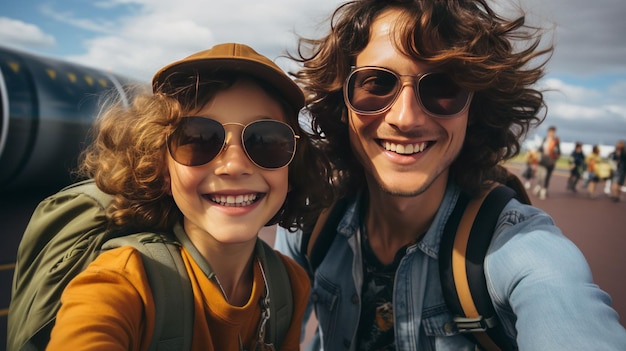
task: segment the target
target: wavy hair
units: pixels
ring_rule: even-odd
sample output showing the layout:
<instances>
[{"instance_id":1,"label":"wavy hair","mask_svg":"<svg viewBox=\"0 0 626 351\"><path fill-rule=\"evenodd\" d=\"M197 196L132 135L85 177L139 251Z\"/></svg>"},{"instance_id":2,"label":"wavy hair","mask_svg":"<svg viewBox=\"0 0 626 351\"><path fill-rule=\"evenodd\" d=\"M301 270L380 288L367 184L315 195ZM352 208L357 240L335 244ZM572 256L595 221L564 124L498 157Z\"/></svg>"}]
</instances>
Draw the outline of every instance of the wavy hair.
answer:
<instances>
[{"instance_id":1,"label":"wavy hair","mask_svg":"<svg viewBox=\"0 0 626 351\"><path fill-rule=\"evenodd\" d=\"M321 208L328 205L331 192L330 185L324 176L330 167L321 151L311 146L311 138L299 125L298 114L273 87L250 76L232 72L211 73L207 78L196 73L188 78L186 83L159 87L154 94L133 88L129 90L134 97L130 105L125 104L120 95L107 97L104 109L98 117L93 132L93 142L82 152L78 175L87 178L94 178L98 187L105 192L114 195L114 200L107 209L107 215L112 226L142 230L168 230L183 216L168 191L170 187L167 166L167 136L175 130L182 118L198 110L212 99L219 92L227 89L240 79L252 80L279 102L284 111L288 123L300 137L297 142L296 155L288 167L290 190L282 207L268 225L277 223L287 228L301 228L315 219Z\"/></svg>"},{"instance_id":2,"label":"wavy hair","mask_svg":"<svg viewBox=\"0 0 626 351\"><path fill-rule=\"evenodd\" d=\"M295 76L307 95L307 109L317 145L333 157L336 178L335 185L338 197L355 192L364 184L364 171L351 150L348 135L347 108L343 100L342 86L357 56L368 43L372 22L383 12L389 9L401 10L402 15L394 25L400 39L395 44L399 49L417 61L424 62L447 72L460 86L475 92L469 111L468 127L464 145L458 157L451 166L450 174L467 193L475 194L491 180L505 181L505 170L499 163L518 154L520 150L520 139L544 120L547 112L542 92L534 88L534 84L544 75L544 67L553 52L552 44L541 49L542 29L526 25L524 15L510 21L495 13L485 0L354 0L341 5L330 17L330 32L319 39L300 38L297 52L289 56L304 66Z\"/></svg>"}]
</instances>

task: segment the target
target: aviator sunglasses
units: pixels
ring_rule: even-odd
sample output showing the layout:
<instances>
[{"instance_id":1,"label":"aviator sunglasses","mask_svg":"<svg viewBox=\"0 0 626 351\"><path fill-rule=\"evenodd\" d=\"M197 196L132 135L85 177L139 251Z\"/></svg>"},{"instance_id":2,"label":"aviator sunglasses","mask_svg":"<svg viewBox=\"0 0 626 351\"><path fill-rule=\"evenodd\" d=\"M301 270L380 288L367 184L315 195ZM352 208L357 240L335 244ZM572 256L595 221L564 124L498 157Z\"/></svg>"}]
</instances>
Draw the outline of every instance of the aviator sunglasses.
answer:
<instances>
[{"instance_id":1,"label":"aviator sunglasses","mask_svg":"<svg viewBox=\"0 0 626 351\"><path fill-rule=\"evenodd\" d=\"M245 125L233 122L223 124L213 119L197 116L183 117L178 126L168 137L167 143L170 154L175 161L186 166L198 166L206 164L213 160L226 147L226 135L225 126L236 125L243 127L241 138L243 148L248 158L257 166L264 169L277 169L287 166L292 160L295 154L297 136L291 126L283 122L269 119L257 120Z\"/></svg>"},{"instance_id":2,"label":"aviator sunglasses","mask_svg":"<svg viewBox=\"0 0 626 351\"><path fill-rule=\"evenodd\" d=\"M379 114L387 111L396 101L404 85L412 84L415 88L417 100L425 112L434 117L452 117L467 109L470 103L473 93L460 87L446 74L442 72L430 72L417 75L401 75L387 68L371 66L353 67L344 84L344 98L349 108L358 114L367 115Z\"/></svg>"}]
</instances>

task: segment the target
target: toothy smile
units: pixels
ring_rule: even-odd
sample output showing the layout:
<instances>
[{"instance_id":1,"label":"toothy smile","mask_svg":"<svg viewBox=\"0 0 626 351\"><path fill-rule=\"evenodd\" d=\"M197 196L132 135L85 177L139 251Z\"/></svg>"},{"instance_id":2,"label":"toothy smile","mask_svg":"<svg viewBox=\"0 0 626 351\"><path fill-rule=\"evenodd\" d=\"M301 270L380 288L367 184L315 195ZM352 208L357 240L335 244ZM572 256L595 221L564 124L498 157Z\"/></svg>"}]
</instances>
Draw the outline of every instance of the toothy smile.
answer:
<instances>
[{"instance_id":1,"label":"toothy smile","mask_svg":"<svg viewBox=\"0 0 626 351\"><path fill-rule=\"evenodd\" d=\"M222 206L239 207L246 206L250 205L256 201L258 197L258 193L253 193L251 194L229 195L211 195L210 200Z\"/></svg>"},{"instance_id":2,"label":"toothy smile","mask_svg":"<svg viewBox=\"0 0 626 351\"><path fill-rule=\"evenodd\" d=\"M416 153L422 152L427 146L427 142L416 143L410 144L398 144L384 141L380 144L385 150L394 152L400 154L406 155Z\"/></svg>"}]
</instances>

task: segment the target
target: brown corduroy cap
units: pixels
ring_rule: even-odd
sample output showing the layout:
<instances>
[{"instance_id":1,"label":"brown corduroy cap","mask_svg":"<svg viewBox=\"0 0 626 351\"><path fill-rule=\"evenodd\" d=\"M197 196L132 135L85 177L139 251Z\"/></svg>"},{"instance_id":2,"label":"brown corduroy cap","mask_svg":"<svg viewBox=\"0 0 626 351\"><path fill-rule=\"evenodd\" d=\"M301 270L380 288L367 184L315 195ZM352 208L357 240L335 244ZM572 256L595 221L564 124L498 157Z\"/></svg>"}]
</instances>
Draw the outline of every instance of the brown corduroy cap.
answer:
<instances>
[{"instance_id":1,"label":"brown corduroy cap","mask_svg":"<svg viewBox=\"0 0 626 351\"><path fill-rule=\"evenodd\" d=\"M297 112L304 106L304 95L300 88L286 73L271 60L257 52L247 45L235 43L224 43L216 45L210 49L193 54L179 61L167 65L159 70L153 77L152 86L154 92L161 88L175 73L193 71L201 72L205 70L226 69L246 73L267 82L276 88Z\"/></svg>"}]
</instances>

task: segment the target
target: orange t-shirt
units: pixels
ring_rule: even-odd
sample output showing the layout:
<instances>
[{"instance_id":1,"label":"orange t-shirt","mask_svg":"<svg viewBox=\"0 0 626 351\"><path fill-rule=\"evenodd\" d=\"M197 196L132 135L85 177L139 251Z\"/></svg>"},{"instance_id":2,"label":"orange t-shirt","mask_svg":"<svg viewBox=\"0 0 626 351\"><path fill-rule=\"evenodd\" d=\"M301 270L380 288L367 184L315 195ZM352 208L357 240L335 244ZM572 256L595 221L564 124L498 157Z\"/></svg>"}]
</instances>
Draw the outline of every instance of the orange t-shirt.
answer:
<instances>
[{"instance_id":1,"label":"orange t-shirt","mask_svg":"<svg viewBox=\"0 0 626 351\"><path fill-rule=\"evenodd\" d=\"M82 272L68 284L61 298L62 302L47 350L148 350L154 326L155 308L140 253L131 247L122 247L102 253ZM194 318L192 350L212 351L239 350L238 339L239 334L245 349L252 349L256 340L260 312L259 301L265 286L259 265L255 264L253 287L249 301L243 307L231 306L224 298L217 285L206 276L183 247L181 252L191 283L194 299ZM294 301L294 312L291 325L280 350L299 350L301 326L310 288L310 281L305 271L292 260L280 254L290 277Z\"/></svg>"}]
</instances>

